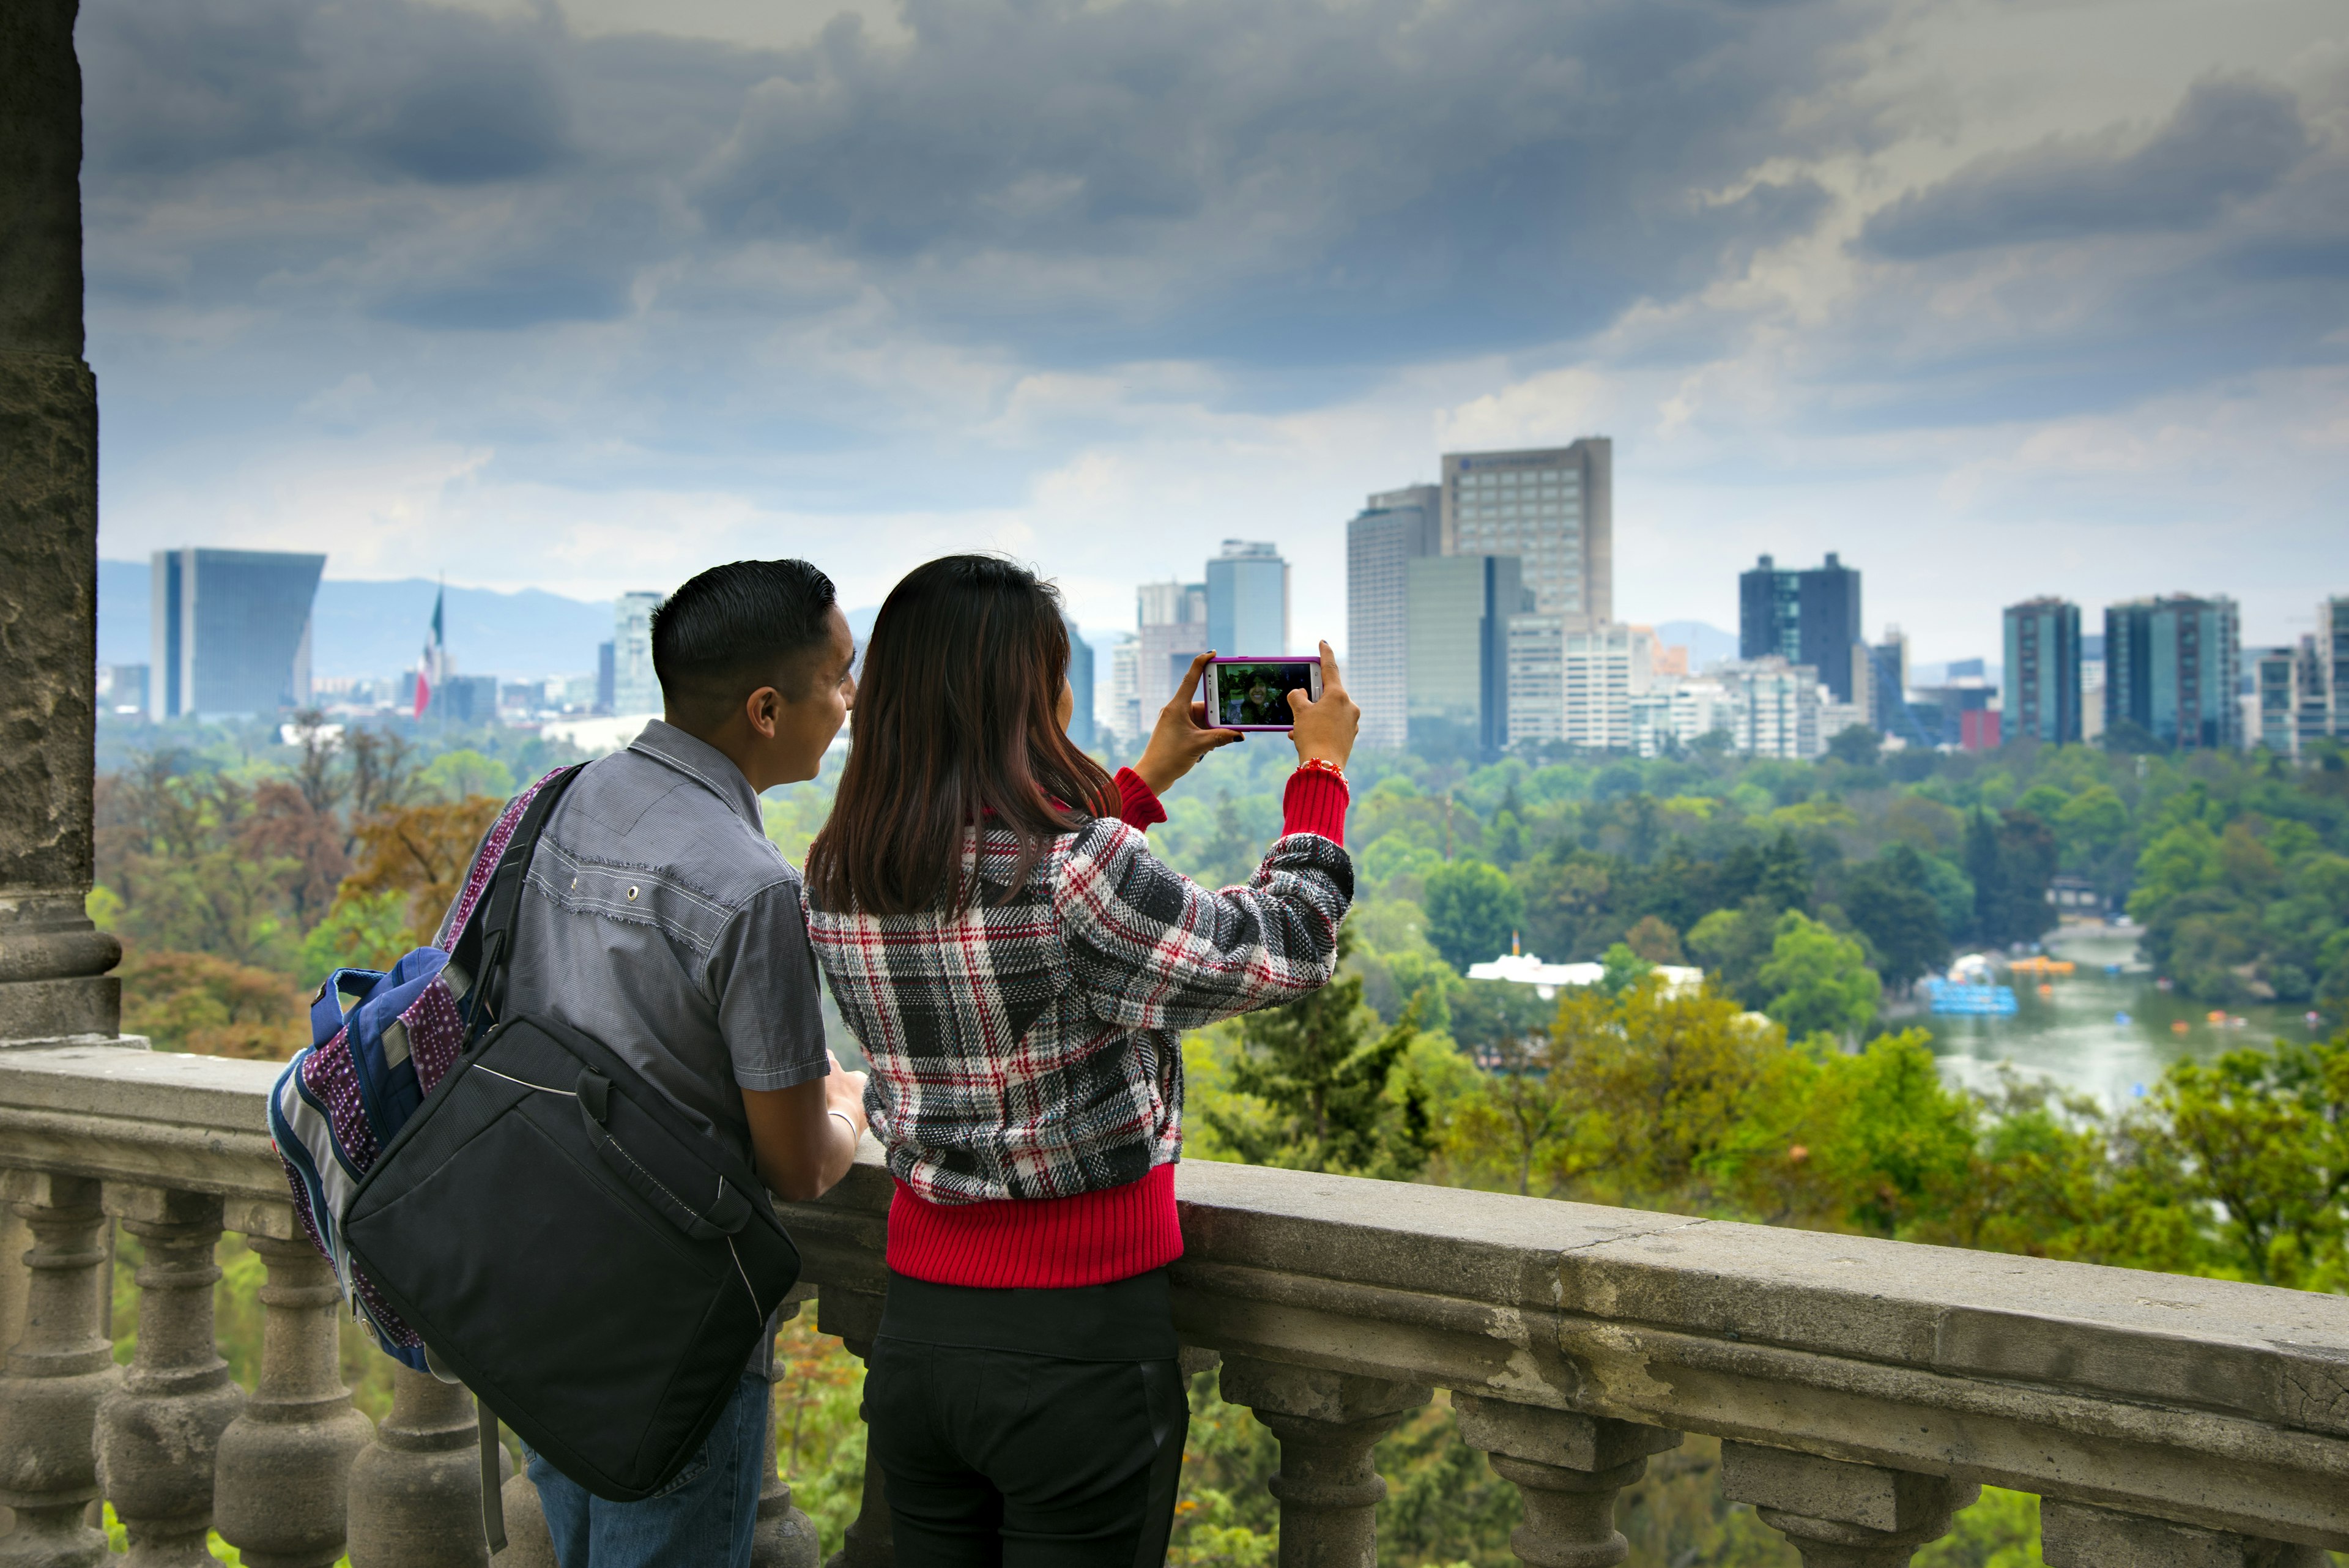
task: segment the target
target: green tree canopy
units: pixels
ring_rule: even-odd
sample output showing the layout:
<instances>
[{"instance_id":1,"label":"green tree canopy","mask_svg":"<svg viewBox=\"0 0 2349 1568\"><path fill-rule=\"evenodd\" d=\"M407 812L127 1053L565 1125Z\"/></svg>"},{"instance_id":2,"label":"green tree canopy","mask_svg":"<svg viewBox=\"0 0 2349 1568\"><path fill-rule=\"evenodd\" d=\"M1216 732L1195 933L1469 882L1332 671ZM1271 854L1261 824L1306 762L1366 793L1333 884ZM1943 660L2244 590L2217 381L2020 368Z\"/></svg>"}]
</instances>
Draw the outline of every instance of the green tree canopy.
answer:
<instances>
[{"instance_id":1,"label":"green tree canopy","mask_svg":"<svg viewBox=\"0 0 2349 1568\"><path fill-rule=\"evenodd\" d=\"M1770 958L1760 969L1759 982L1772 998L1763 1010L1797 1039L1822 1033L1838 1039L1856 1039L1874 1020L1882 988L1877 974L1868 968L1860 942L1791 909L1781 916L1775 927Z\"/></svg>"},{"instance_id":2,"label":"green tree canopy","mask_svg":"<svg viewBox=\"0 0 2349 1568\"><path fill-rule=\"evenodd\" d=\"M1461 859L1448 863L1427 875L1424 894L1428 939L1447 962L1464 973L1471 963L1485 961L1508 951L1513 931L1520 929L1525 914L1524 898L1516 885L1500 868L1480 860Z\"/></svg>"}]
</instances>

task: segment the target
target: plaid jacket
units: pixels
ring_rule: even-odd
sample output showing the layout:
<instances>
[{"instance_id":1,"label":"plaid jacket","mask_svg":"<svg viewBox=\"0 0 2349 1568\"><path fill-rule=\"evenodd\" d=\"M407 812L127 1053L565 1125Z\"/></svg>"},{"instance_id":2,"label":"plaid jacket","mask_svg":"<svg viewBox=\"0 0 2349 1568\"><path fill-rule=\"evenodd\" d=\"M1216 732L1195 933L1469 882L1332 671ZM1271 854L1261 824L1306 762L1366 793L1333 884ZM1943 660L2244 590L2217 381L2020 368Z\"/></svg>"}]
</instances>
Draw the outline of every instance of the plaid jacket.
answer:
<instances>
[{"instance_id":1,"label":"plaid jacket","mask_svg":"<svg viewBox=\"0 0 2349 1568\"><path fill-rule=\"evenodd\" d=\"M1133 826L1105 817L1056 841L1021 889L1001 902L1016 849L1009 830L973 831L981 895L963 915L875 918L809 907L809 935L844 1020L872 1061L865 1108L895 1174L921 1197L938 1203L1063 1198L1129 1184L1180 1156L1183 1080L1179 1032L1300 997L1328 982L1335 968L1337 930L1352 898L1352 864L1342 846L1313 833L1292 833L1276 842L1249 885L1208 892L1163 865Z\"/></svg>"}]
</instances>

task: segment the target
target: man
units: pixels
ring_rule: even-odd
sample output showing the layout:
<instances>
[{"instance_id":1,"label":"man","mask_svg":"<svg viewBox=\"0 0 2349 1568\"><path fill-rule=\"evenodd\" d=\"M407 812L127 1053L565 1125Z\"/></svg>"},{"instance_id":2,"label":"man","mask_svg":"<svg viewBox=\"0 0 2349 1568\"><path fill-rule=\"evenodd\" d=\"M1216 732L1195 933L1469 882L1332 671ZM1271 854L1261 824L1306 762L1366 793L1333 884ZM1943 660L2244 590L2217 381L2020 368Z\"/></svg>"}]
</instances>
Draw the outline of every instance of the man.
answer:
<instances>
[{"instance_id":1,"label":"man","mask_svg":"<svg viewBox=\"0 0 2349 1568\"><path fill-rule=\"evenodd\" d=\"M846 1174L864 1129L863 1074L843 1072L826 1050L797 873L763 835L759 794L769 787L814 777L854 700L854 642L828 577L802 560L735 562L696 576L653 613L652 656L665 710L626 750L589 764L560 802L537 847L519 919L506 1006L513 1014L551 1014L602 1041L711 1135L753 1162L769 1187L787 1199L814 1199ZM773 1456L765 1444L771 1331L709 1441L664 1494L627 1505L595 1499L534 1455L530 1467L563 1568L748 1568L758 1492Z\"/></svg>"}]
</instances>

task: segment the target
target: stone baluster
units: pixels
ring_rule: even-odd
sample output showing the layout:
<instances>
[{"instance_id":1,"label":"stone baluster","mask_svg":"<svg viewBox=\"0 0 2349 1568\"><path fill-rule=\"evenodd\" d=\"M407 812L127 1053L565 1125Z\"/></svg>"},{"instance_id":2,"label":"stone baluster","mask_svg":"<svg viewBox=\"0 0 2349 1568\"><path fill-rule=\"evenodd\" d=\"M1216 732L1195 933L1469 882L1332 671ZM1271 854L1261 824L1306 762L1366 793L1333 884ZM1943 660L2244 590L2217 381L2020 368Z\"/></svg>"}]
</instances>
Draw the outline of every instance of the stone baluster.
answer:
<instances>
[{"instance_id":1,"label":"stone baluster","mask_svg":"<svg viewBox=\"0 0 2349 1568\"><path fill-rule=\"evenodd\" d=\"M859 1513L844 1531L842 1549L825 1561L823 1568L888 1568L895 1555L882 1468L871 1459L870 1449L864 1472ZM827 1286L818 1294L818 1331L840 1337L851 1353L868 1362L885 1298L878 1294L847 1291Z\"/></svg>"},{"instance_id":2,"label":"stone baluster","mask_svg":"<svg viewBox=\"0 0 2349 1568\"><path fill-rule=\"evenodd\" d=\"M1280 1438L1282 1459L1268 1488L1280 1503L1279 1562L1282 1568L1371 1568L1375 1562L1375 1507L1387 1490L1371 1461L1373 1446L1411 1411L1430 1402L1431 1387L1239 1357L1226 1357L1220 1372L1220 1389L1226 1401L1245 1405Z\"/></svg>"},{"instance_id":3,"label":"stone baluster","mask_svg":"<svg viewBox=\"0 0 2349 1568\"><path fill-rule=\"evenodd\" d=\"M222 1435L213 1501L215 1526L249 1568L329 1568L346 1550L347 1475L373 1432L372 1423L354 1407L340 1376L338 1330L342 1297L328 1264L296 1230L287 1205L254 1203L232 1216L265 1267L262 1359L254 1393Z\"/></svg>"},{"instance_id":4,"label":"stone baluster","mask_svg":"<svg viewBox=\"0 0 2349 1568\"><path fill-rule=\"evenodd\" d=\"M353 1568L484 1568L490 1558L481 1520L481 1466L474 1401L465 1389L401 1366L393 1369L393 1407L351 1467L348 1492L349 1557Z\"/></svg>"},{"instance_id":5,"label":"stone baluster","mask_svg":"<svg viewBox=\"0 0 2349 1568\"><path fill-rule=\"evenodd\" d=\"M124 1231L142 1242L144 1256L135 1276L140 1295L135 1354L122 1382L107 1395L98 1410L97 1442L100 1481L129 1536L130 1568L208 1568L218 1442L244 1399L215 1345L213 1287L222 1276L213 1256L223 1230L222 1203L218 1196L132 1186L108 1193Z\"/></svg>"},{"instance_id":6,"label":"stone baluster","mask_svg":"<svg viewBox=\"0 0 2349 1568\"><path fill-rule=\"evenodd\" d=\"M1528 1568L1609 1568L1626 1560L1630 1546L1612 1523L1617 1493L1643 1475L1649 1455L1678 1447L1683 1437L1678 1431L1455 1393L1453 1402L1462 1440L1486 1454L1493 1470L1520 1489L1526 1521L1510 1537L1513 1552Z\"/></svg>"},{"instance_id":7,"label":"stone baluster","mask_svg":"<svg viewBox=\"0 0 2349 1568\"><path fill-rule=\"evenodd\" d=\"M10 1172L3 1189L31 1232L22 1336L10 1351L0 1384L0 1502L14 1511L14 1527L0 1542L0 1564L7 1568L90 1568L109 1558L107 1540L85 1517L98 1496L95 1432L98 1406L120 1380L103 1328L109 1292L106 1217L98 1181L26 1172Z\"/></svg>"},{"instance_id":8,"label":"stone baluster","mask_svg":"<svg viewBox=\"0 0 2349 1568\"><path fill-rule=\"evenodd\" d=\"M770 1388L763 1443L764 1465L752 1550L752 1568L817 1568L822 1556L819 1537L810 1518L793 1505L792 1487L779 1468L774 1421L774 1401ZM797 1318L802 1303L795 1300L788 1302L777 1314L777 1324Z\"/></svg>"},{"instance_id":9,"label":"stone baluster","mask_svg":"<svg viewBox=\"0 0 2349 1568\"><path fill-rule=\"evenodd\" d=\"M1807 1568L1906 1568L1918 1547L1947 1533L1952 1514L1979 1497L1979 1486L1943 1478L1826 1459L1803 1453L1735 1442L1723 1443L1723 1491L1731 1501L1754 1504L1761 1517L1792 1542Z\"/></svg>"},{"instance_id":10,"label":"stone baluster","mask_svg":"<svg viewBox=\"0 0 2349 1568\"><path fill-rule=\"evenodd\" d=\"M2049 1498L2043 1501L2041 1511L2042 1554L2049 1568L2323 1568L2330 1559L2320 1548L2252 1538Z\"/></svg>"}]
</instances>

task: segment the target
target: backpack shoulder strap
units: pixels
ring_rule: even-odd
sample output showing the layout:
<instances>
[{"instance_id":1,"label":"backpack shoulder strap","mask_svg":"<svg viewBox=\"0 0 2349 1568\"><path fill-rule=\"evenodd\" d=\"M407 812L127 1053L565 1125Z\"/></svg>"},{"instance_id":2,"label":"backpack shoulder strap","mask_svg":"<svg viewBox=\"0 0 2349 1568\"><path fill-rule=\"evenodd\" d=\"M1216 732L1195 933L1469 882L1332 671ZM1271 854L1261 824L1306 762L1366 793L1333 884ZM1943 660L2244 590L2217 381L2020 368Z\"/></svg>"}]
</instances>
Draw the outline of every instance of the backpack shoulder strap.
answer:
<instances>
[{"instance_id":1,"label":"backpack shoulder strap","mask_svg":"<svg viewBox=\"0 0 2349 1568\"><path fill-rule=\"evenodd\" d=\"M556 805L586 764L575 764L552 773L536 787L503 849L482 894L460 932L452 950L452 963L469 977L462 1006L469 1026L478 1021L495 1022L502 1000L505 965L511 955L512 934L530 864L540 836Z\"/></svg>"}]
</instances>

